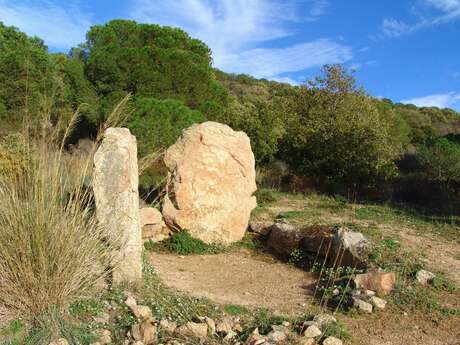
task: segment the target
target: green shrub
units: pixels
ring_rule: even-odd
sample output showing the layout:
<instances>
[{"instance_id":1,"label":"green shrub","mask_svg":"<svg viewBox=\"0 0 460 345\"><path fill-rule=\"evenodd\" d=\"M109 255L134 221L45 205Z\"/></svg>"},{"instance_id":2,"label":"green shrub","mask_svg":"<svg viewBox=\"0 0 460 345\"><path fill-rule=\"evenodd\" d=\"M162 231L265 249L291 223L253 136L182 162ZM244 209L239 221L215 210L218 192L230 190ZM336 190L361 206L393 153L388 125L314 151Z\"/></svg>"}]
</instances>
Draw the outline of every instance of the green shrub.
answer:
<instances>
[{"instance_id":1,"label":"green shrub","mask_svg":"<svg viewBox=\"0 0 460 345\"><path fill-rule=\"evenodd\" d=\"M232 315L240 315L245 314L248 312L247 308L240 306L232 304L231 304L224 306L224 311L229 314Z\"/></svg>"},{"instance_id":2,"label":"green shrub","mask_svg":"<svg viewBox=\"0 0 460 345\"><path fill-rule=\"evenodd\" d=\"M128 125L129 128L138 140L139 146L138 150L141 157L156 151L167 148L175 142L182 132L183 129L187 128L196 123L204 122L205 118L199 111L193 110L184 105L181 101L168 99L166 100L160 100L153 98L140 97L135 100L135 105L136 109Z\"/></svg>"},{"instance_id":3,"label":"green shrub","mask_svg":"<svg viewBox=\"0 0 460 345\"><path fill-rule=\"evenodd\" d=\"M259 206L263 206L274 202L278 199L274 192L270 189L264 188L259 188L255 193L254 195L256 196L257 202Z\"/></svg>"},{"instance_id":4,"label":"green shrub","mask_svg":"<svg viewBox=\"0 0 460 345\"><path fill-rule=\"evenodd\" d=\"M169 238L163 241L157 243L149 242L145 243L145 248L148 250L166 251L182 255L199 254L216 254L221 252L225 250L225 247L217 245L208 244L198 239L193 238L188 231L184 230L173 235Z\"/></svg>"}]
</instances>

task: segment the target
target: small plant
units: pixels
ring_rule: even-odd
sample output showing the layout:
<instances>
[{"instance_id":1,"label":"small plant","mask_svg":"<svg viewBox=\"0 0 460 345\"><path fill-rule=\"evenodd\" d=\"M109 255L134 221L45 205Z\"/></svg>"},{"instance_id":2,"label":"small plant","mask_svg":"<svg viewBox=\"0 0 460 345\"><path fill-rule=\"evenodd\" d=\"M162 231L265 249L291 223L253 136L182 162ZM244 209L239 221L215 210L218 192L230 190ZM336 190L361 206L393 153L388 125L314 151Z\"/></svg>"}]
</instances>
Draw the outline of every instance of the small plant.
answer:
<instances>
[{"instance_id":1,"label":"small plant","mask_svg":"<svg viewBox=\"0 0 460 345\"><path fill-rule=\"evenodd\" d=\"M96 316L104 311L104 307L100 301L93 299L84 299L74 303L69 307L69 311L72 316L78 317L82 317L87 318Z\"/></svg>"},{"instance_id":2,"label":"small plant","mask_svg":"<svg viewBox=\"0 0 460 345\"><path fill-rule=\"evenodd\" d=\"M337 321L331 323L326 326L322 327L322 339L324 339L331 336L338 338L345 341L351 339L351 335L350 334L346 328L341 322Z\"/></svg>"},{"instance_id":3,"label":"small plant","mask_svg":"<svg viewBox=\"0 0 460 345\"><path fill-rule=\"evenodd\" d=\"M304 212L302 211L285 211L287 212L282 212L277 215L276 218L277 219L289 219L302 217L304 214Z\"/></svg>"},{"instance_id":4,"label":"small plant","mask_svg":"<svg viewBox=\"0 0 460 345\"><path fill-rule=\"evenodd\" d=\"M169 238L163 241L156 243L149 241L144 245L146 250L161 251L165 251L179 254L180 255L203 254L216 254L221 252L225 250L225 247L217 245L211 245L204 242L198 239L193 238L188 231L184 230L180 232L173 235Z\"/></svg>"},{"instance_id":5,"label":"small plant","mask_svg":"<svg viewBox=\"0 0 460 345\"><path fill-rule=\"evenodd\" d=\"M224 307L224 311L229 314L232 315L240 315L248 313L248 311L245 307L237 305L231 304L229 304Z\"/></svg>"},{"instance_id":6,"label":"small plant","mask_svg":"<svg viewBox=\"0 0 460 345\"><path fill-rule=\"evenodd\" d=\"M278 199L274 192L270 189L265 188L261 188L256 191L254 195L256 196L258 205L263 206L274 202Z\"/></svg>"},{"instance_id":7,"label":"small plant","mask_svg":"<svg viewBox=\"0 0 460 345\"><path fill-rule=\"evenodd\" d=\"M299 266L303 266L304 263L307 257L307 254L301 249L295 249L290 253L288 261L291 264Z\"/></svg>"}]
</instances>

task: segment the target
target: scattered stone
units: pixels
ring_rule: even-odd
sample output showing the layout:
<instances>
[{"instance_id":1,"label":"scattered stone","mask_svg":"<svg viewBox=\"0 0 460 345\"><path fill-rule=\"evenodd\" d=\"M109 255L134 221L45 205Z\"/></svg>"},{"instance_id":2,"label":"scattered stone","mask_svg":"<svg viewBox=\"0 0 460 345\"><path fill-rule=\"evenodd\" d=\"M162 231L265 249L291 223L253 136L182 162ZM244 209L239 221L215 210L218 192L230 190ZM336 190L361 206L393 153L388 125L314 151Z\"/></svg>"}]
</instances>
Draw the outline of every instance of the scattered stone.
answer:
<instances>
[{"instance_id":1,"label":"scattered stone","mask_svg":"<svg viewBox=\"0 0 460 345\"><path fill-rule=\"evenodd\" d=\"M140 224L142 231L142 237L143 241L150 241L157 242L162 241L170 237L170 230L166 226L164 222L160 211L155 208L151 207L144 207L139 209L140 217Z\"/></svg>"},{"instance_id":2,"label":"scattered stone","mask_svg":"<svg viewBox=\"0 0 460 345\"><path fill-rule=\"evenodd\" d=\"M140 324L133 324L131 328L131 336L134 340L138 340L139 341L143 340L143 337L141 333Z\"/></svg>"},{"instance_id":3,"label":"scattered stone","mask_svg":"<svg viewBox=\"0 0 460 345\"><path fill-rule=\"evenodd\" d=\"M237 323L233 326L233 330L239 333L243 332L243 328L240 323Z\"/></svg>"},{"instance_id":4,"label":"scattered stone","mask_svg":"<svg viewBox=\"0 0 460 345\"><path fill-rule=\"evenodd\" d=\"M318 326L319 327L327 326L335 322L337 322L336 318L333 316L332 315L323 313L324 314L319 314L314 317L313 320Z\"/></svg>"},{"instance_id":5,"label":"scattered stone","mask_svg":"<svg viewBox=\"0 0 460 345\"><path fill-rule=\"evenodd\" d=\"M271 230L270 227L274 224L273 221L255 220L250 220L249 225L249 231L259 234L263 236L267 236Z\"/></svg>"},{"instance_id":6,"label":"scattered stone","mask_svg":"<svg viewBox=\"0 0 460 345\"><path fill-rule=\"evenodd\" d=\"M161 327L168 332L173 333L174 333L177 328L177 323L172 321L166 320L168 319L164 319L160 321L160 327ZM209 327L209 324L208 325Z\"/></svg>"},{"instance_id":7,"label":"scattered stone","mask_svg":"<svg viewBox=\"0 0 460 345\"><path fill-rule=\"evenodd\" d=\"M387 301L378 297L374 296L372 296L369 301L375 308L383 310L386 307Z\"/></svg>"},{"instance_id":8,"label":"scattered stone","mask_svg":"<svg viewBox=\"0 0 460 345\"><path fill-rule=\"evenodd\" d=\"M228 332L224 338L224 340L228 340L227 341L234 339L236 336L237 338L237 333L232 330L233 331Z\"/></svg>"},{"instance_id":9,"label":"scattered stone","mask_svg":"<svg viewBox=\"0 0 460 345\"><path fill-rule=\"evenodd\" d=\"M216 332L218 333L227 334L232 331L232 323L227 319L217 323L216 328Z\"/></svg>"},{"instance_id":10,"label":"scattered stone","mask_svg":"<svg viewBox=\"0 0 460 345\"><path fill-rule=\"evenodd\" d=\"M168 148L165 154L164 161L168 171L166 190L162 211L166 224L173 230L187 229L192 236L208 243L228 244L242 239L247 228L251 211L256 207L256 198L252 195L257 189L255 179L255 161L248 136L243 132L233 131L229 126L214 122L207 122L200 124L196 124L185 130L175 144Z\"/></svg>"},{"instance_id":11,"label":"scattered stone","mask_svg":"<svg viewBox=\"0 0 460 345\"><path fill-rule=\"evenodd\" d=\"M354 283L356 288L360 289L377 291L380 294L385 295L391 292L394 286L396 279L394 272L368 272L370 273L358 274L354 279Z\"/></svg>"},{"instance_id":12,"label":"scattered stone","mask_svg":"<svg viewBox=\"0 0 460 345\"><path fill-rule=\"evenodd\" d=\"M284 332L280 330L272 330L267 336L268 340L275 343L287 341L287 334Z\"/></svg>"},{"instance_id":13,"label":"scattered stone","mask_svg":"<svg viewBox=\"0 0 460 345\"><path fill-rule=\"evenodd\" d=\"M310 338L314 338L320 336L322 333L318 326L314 325L312 325L305 329L305 330L302 335L305 337Z\"/></svg>"},{"instance_id":14,"label":"scattered stone","mask_svg":"<svg viewBox=\"0 0 460 345\"><path fill-rule=\"evenodd\" d=\"M111 332L109 330L105 329L101 329L100 331L100 335L98 341L101 345L105 345L113 343L112 342Z\"/></svg>"},{"instance_id":15,"label":"scattered stone","mask_svg":"<svg viewBox=\"0 0 460 345\"><path fill-rule=\"evenodd\" d=\"M419 270L416 274L416 278L419 283L423 285L427 285L431 284L436 276L434 273L424 270Z\"/></svg>"},{"instance_id":16,"label":"scattered stone","mask_svg":"<svg viewBox=\"0 0 460 345\"><path fill-rule=\"evenodd\" d=\"M155 344L157 339L158 333L157 326L152 324L150 321L144 321L140 326L140 328L143 339L144 344L148 345L153 344Z\"/></svg>"},{"instance_id":17,"label":"scattered stone","mask_svg":"<svg viewBox=\"0 0 460 345\"><path fill-rule=\"evenodd\" d=\"M203 340L207 338L208 327L206 323L187 322L186 324L181 326L176 329L176 333L177 333L184 336L192 336L200 339Z\"/></svg>"},{"instance_id":18,"label":"scattered stone","mask_svg":"<svg viewBox=\"0 0 460 345\"><path fill-rule=\"evenodd\" d=\"M343 345L343 342L339 339L331 336L331 337L326 338L323 342L323 345Z\"/></svg>"},{"instance_id":19,"label":"scattered stone","mask_svg":"<svg viewBox=\"0 0 460 345\"><path fill-rule=\"evenodd\" d=\"M298 344L301 345L315 345L316 343L315 339L313 338L303 338L299 340Z\"/></svg>"},{"instance_id":20,"label":"scattered stone","mask_svg":"<svg viewBox=\"0 0 460 345\"><path fill-rule=\"evenodd\" d=\"M209 330L212 335L216 333L216 324L214 320L208 317L205 317L205 321L207 325Z\"/></svg>"},{"instance_id":21,"label":"scattered stone","mask_svg":"<svg viewBox=\"0 0 460 345\"><path fill-rule=\"evenodd\" d=\"M136 139L127 128L108 128L104 134L104 138L94 157L93 189L96 207L96 215L99 223L124 242L118 253L113 264L113 281L117 283L141 281L142 277L142 243L141 230L139 222L138 168Z\"/></svg>"},{"instance_id":22,"label":"scattered stone","mask_svg":"<svg viewBox=\"0 0 460 345\"><path fill-rule=\"evenodd\" d=\"M366 296L371 297L375 296L376 292L375 294L375 291L369 290L365 290L364 293Z\"/></svg>"},{"instance_id":23,"label":"scattered stone","mask_svg":"<svg viewBox=\"0 0 460 345\"><path fill-rule=\"evenodd\" d=\"M305 238L307 233L305 229L296 225L288 223L284 220L277 220L277 222L270 227L269 236L267 242L267 246L271 249L278 255L284 259L289 259L290 255L295 250L299 249L299 244L301 240Z\"/></svg>"},{"instance_id":24,"label":"scattered stone","mask_svg":"<svg viewBox=\"0 0 460 345\"><path fill-rule=\"evenodd\" d=\"M136 301L132 296L128 296L126 300L125 299L125 303L136 317L143 320L148 320L152 319L152 314L150 308L146 306L142 306L138 305Z\"/></svg>"},{"instance_id":25,"label":"scattered stone","mask_svg":"<svg viewBox=\"0 0 460 345\"><path fill-rule=\"evenodd\" d=\"M110 319L110 315L107 313L102 313L94 317L94 321L98 324L105 324L109 323Z\"/></svg>"},{"instance_id":26,"label":"scattered stone","mask_svg":"<svg viewBox=\"0 0 460 345\"><path fill-rule=\"evenodd\" d=\"M353 306L358 309L364 312L368 313L372 313L373 308L372 304L369 303L362 300L358 298L353 298Z\"/></svg>"},{"instance_id":27,"label":"scattered stone","mask_svg":"<svg viewBox=\"0 0 460 345\"><path fill-rule=\"evenodd\" d=\"M51 345L69 345L68 341L67 340L63 338L60 338L55 340L48 344Z\"/></svg>"},{"instance_id":28,"label":"scattered stone","mask_svg":"<svg viewBox=\"0 0 460 345\"><path fill-rule=\"evenodd\" d=\"M351 231L341 227L336 231L333 241L334 257L340 257L341 259L339 266L344 266L360 268L365 268L367 265L367 261L370 247L370 243L364 235L358 232Z\"/></svg>"},{"instance_id":29,"label":"scattered stone","mask_svg":"<svg viewBox=\"0 0 460 345\"><path fill-rule=\"evenodd\" d=\"M264 337L259 334L259 331L257 327L251 334L247 342L248 345L257 345L264 344L266 341Z\"/></svg>"}]
</instances>

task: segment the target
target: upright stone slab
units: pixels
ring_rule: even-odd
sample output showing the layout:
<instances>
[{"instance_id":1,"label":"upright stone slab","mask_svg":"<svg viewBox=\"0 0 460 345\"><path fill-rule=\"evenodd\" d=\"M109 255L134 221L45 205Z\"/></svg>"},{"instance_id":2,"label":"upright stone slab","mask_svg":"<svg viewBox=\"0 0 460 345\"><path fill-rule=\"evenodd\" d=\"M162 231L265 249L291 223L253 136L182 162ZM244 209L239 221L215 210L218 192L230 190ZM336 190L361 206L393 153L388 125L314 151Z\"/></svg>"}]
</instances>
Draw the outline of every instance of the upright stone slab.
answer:
<instances>
[{"instance_id":1,"label":"upright stone slab","mask_svg":"<svg viewBox=\"0 0 460 345\"><path fill-rule=\"evenodd\" d=\"M137 281L142 278L142 239L139 218L138 171L136 138L125 128L109 128L105 131L102 143L94 156L94 173L93 186L96 205L96 213L98 221L116 236L120 235L123 243L118 254L113 272L113 282Z\"/></svg>"}]
</instances>

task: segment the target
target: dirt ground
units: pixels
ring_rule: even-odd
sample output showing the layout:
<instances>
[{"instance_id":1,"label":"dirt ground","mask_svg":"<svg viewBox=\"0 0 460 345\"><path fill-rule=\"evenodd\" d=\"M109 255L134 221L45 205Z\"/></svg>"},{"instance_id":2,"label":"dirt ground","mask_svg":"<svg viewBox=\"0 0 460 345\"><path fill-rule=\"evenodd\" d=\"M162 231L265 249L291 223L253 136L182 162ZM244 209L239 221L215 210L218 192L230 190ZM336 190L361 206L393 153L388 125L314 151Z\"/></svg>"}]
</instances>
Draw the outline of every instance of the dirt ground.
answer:
<instances>
[{"instance_id":1,"label":"dirt ground","mask_svg":"<svg viewBox=\"0 0 460 345\"><path fill-rule=\"evenodd\" d=\"M215 255L202 255L181 257L174 254L151 253L150 257L153 265L167 285L195 296L204 297L221 304L234 304L250 307L262 307L288 314L315 313L318 307L313 304L312 288L315 284L314 277L308 273L285 263L280 262L269 254L241 249L236 249L229 252ZM460 345L460 316L440 317L405 311L390 305L384 312L378 312L371 315L363 315L355 312L335 315L345 326L353 338L345 344L368 345ZM397 235L405 249L418 251L426 262L426 267L431 268L435 271L444 271L460 288L460 245L458 241L453 241L428 233L421 234L412 229L383 224L374 224L383 234ZM270 218L280 212L303 209L308 206L305 200L286 200L270 207L266 213L258 216ZM318 219L327 223L348 222L347 214L339 215L322 211ZM460 298L446 296L445 303L460 309Z\"/></svg>"},{"instance_id":2,"label":"dirt ground","mask_svg":"<svg viewBox=\"0 0 460 345\"><path fill-rule=\"evenodd\" d=\"M241 249L235 252L225 253L214 255L196 255L181 257L175 254L166 254L154 253L150 254L151 261L157 271L166 284L179 290L188 292L195 296L204 297L222 304L233 304L245 306L268 308L290 314L303 312L307 303L311 300L311 293L309 287L316 282L309 273L278 261L271 256L262 254L254 255L248 250Z\"/></svg>"},{"instance_id":3,"label":"dirt ground","mask_svg":"<svg viewBox=\"0 0 460 345\"><path fill-rule=\"evenodd\" d=\"M313 277L308 273L292 266L279 262L268 254L254 254L247 250L241 249L236 251L214 255L196 255L181 257L176 254L150 253L150 259L163 281L169 286L197 297L204 297L221 304L234 304L250 307L262 307L290 315L305 313L314 313L317 307L312 304L311 284L315 284ZM345 324L353 339L346 344L370 345L460 345L460 318L436 319L423 319L391 308L385 312L369 315L353 314L347 315L337 314L336 317Z\"/></svg>"}]
</instances>

